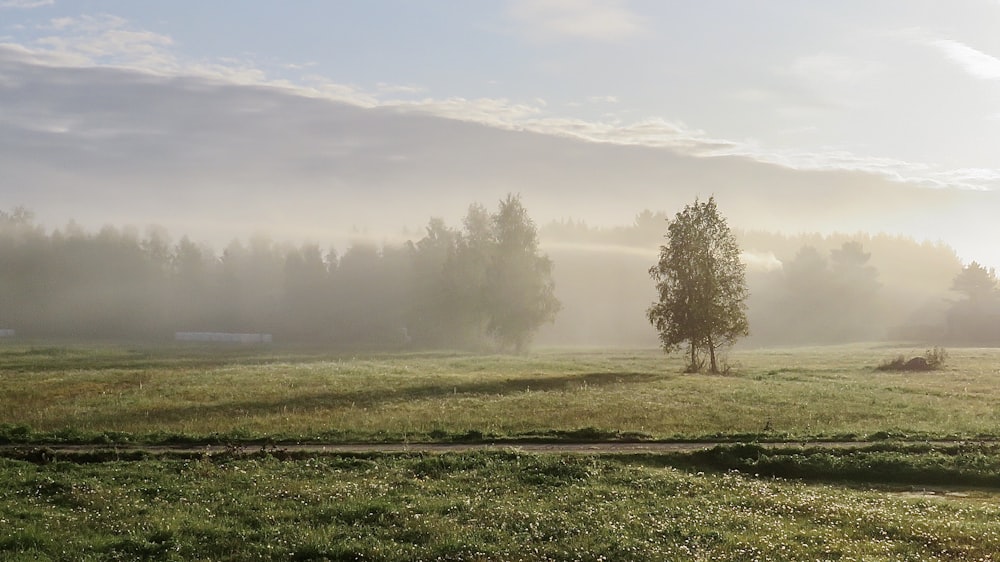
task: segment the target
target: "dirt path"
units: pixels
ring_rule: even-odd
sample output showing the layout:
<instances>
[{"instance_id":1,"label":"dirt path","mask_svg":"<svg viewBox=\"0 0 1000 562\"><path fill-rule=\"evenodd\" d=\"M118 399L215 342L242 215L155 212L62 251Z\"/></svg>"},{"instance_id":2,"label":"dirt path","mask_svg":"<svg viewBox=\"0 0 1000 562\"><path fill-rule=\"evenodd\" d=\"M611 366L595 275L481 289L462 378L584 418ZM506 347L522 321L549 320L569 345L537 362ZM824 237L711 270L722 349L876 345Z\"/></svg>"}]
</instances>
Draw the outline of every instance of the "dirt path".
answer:
<instances>
[{"instance_id":1,"label":"dirt path","mask_svg":"<svg viewBox=\"0 0 1000 562\"><path fill-rule=\"evenodd\" d=\"M80 454L112 451L123 452L144 452L152 454L221 454L266 452L331 454L344 453L436 453L507 450L539 453L624 454L687 452L711 449L718 446L748 444L739 442L612 442L566 443L499 442L495 443L366 443L344 444L303 444L295 443L216 445L165 445L97 444L71 445L54 443L44 444L0 445L0 456L5 456L9 453L30 450L42 450L54 453ZM937 446L953 446L963 444L984 444L979 441L879 442L819 442L797 441L793 442L765 442L752 444L760 447L774 449L797 447L842 448L859 448L882 444L917 444Z\"/></svg>"}]
</instances>

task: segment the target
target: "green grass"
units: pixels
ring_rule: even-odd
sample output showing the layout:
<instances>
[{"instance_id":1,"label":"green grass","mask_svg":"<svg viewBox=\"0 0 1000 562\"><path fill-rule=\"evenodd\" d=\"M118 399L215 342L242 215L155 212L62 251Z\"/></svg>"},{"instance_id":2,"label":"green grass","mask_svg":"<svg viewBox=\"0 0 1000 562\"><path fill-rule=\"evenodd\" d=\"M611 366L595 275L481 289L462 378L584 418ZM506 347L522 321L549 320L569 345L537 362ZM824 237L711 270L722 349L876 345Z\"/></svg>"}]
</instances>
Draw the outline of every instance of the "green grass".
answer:
<instances>
[{"instance_id":1,"label":"green grass","mask_svg":"<svg viewBox=\"0 0 1000 562\"><path fill-rule=\"evenodd\" d=\"M879 362L912 349L864 346L733 352L728 376L682 375L683 359L649 351L542 351L520 357L435 353L353 356L296 348L71 346L0 345L0 443L27 443L0 455L0 560L996 560L1000 547L1000 444L940 444L915 442L925 438L1000 437L1000 350L953 349L943 370L927 373L876 373ZM233 448L211 455L202 450L117 450L115 443L393 440L662 438L743 440L838 439L874 439L852 448L809 446L771 449L747 441L690 453L607 455L538 455L502 450L456 454L330 455L272 447ZM108 444L77 452L45 448L56 442Z\"/></svg>"},{"instance_id":2,"label":"green grass","mask_svg":"<svg viewBox=\"0 0 1000 562\"><path fill-rule=\"evenodd\" d=\"M344 356L297 349L224 348L34 347L3 345L0 356L0 440L124 441L203 440L211 441L272 440L441 440L470 437L496 438L623 435L650 438L859 439L888 436L918 438L1000 437L999 350L954 349L944 370L927 373L883 373L873 368L900 349L859 346L736 352L729 357L735 367L728 376L682 375L683 359L651 351L543 351L523 356L412 353L380 356Z\"/></svg>"},{"instance_id":3,"label":"green grass","mask_svg":"<svg viewBox=\"0 0 1000 562\"><path fill-rule=\"evenodd\" d=\"M224 455L202 459L40 464L0 458L0 559L23 560L613 560L991 560L1000 550L1000 511L991 492L977 492L962 497L869 490L751 476L735 472L688 472L660 464L664 458L628 459L586 456L535 455L501 451L442 455L340 455L281 460L270 455Z\"/></svg>"}]
</instances>

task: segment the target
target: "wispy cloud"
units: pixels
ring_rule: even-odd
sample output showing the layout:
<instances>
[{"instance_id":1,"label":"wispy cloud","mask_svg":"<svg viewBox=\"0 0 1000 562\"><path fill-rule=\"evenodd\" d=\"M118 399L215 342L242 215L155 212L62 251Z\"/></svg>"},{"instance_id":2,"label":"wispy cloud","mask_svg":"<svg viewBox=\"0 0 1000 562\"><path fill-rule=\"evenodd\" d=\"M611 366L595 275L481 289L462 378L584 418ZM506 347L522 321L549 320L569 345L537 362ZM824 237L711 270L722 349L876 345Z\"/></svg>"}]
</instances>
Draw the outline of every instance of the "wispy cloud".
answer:
<instances>
[{"instance_id":1,"label":"wispy cloud","mask_svg":"<svg viewBox=\"0 0 1000 562\"><path fill-rule=\"evenodd\" d=\"M1000 179L993 170L945 172L897 160L862 156L840 150L808 151L782 150L760 146L752 140L735 141L717 138L680 122L655 116L624 121L613 116L603 120L556 117L549 112L545 100L514 100L503 98L428 98L419 86L380 83L371 88L336 82L317 74L304 74L295 79L275 80L251 61L226 59L210 60L183 60L174 54L172 38L132 27L126 20L110 16L57 19L46 24L47 34L30 45L0 44L8 59L30 64L57 67L111 67L164 77L209 79L221 85L238 85L270 88L295 97L340 102L363 108L406 114L415 113L492 127L506 131L526 132L603 144L669 149L686 156L705 157L734 156L796 170L845 171L872 173L898 182L937 187L961 187L971 189L1000 187ZM824 55L800 59L796 66L799 71L840 81L856 79L874 70L871 66L838 56ZM621 9L621 5L549 0L531 3L535 10L562 10L574 13ZM34 122L44 124L47 131L71 130L80 127L80 121L47 120L40 116ZM615 96L598 96L585 100L592 104L615 104ZM12 74L4 79L12 84L18 78ZM756 98L766 93L751 92L746 95Z\"/></svg>"},{"instance_id":2,"label":"wispy cloud","mask_svg":"<svg viewBox=\"0 0 1000 562\"><path fill-rule=\"evenodd\" d=\"M0 2L0 9L32 9L55 4L55 0L4 0Z\"/></svg>"},{"instance_id":3,"label":"wispy cloud","mask_svg":"<svg viewBox=\"0 0 1000 562\"><path fill-rule=\"evenodd\" d=\"M618 0L512 0L508 11L512 18L525 26L529 36L538 39L568 38L605 41L614 41L634 36L643 31L643 23L640 17L626 7L625 2Z\"/></svg>"},{"instance_id":4,"label":"wispy cloud","mask_svg":"<svg viewBox=\"0 0 1000 562\"><path fill-rule=\"evenodd\" d=\"M377 84L378 93L386 95L393 94L415 95L423 93L427 90L423 86L394 84L381 82Z\"/></svg>"},{"instance_id":5,"label":"wispy cloud","mask_svg":"<svg viewBox=\"0 0 1000 562\"><path fill-rule=\"evenodd\" d=\"M985 80L1000 80L1000 59L978 50L958 41L943 39L930 41L931 45L938 49L946 56L961 67L970 75Z\"/></svg>"},{"instance_id":6,"label":"wispy cloud","mask_svg":"<svg viewBox=\"0 0 1000 562\"><path fill-rule=\"evenodd\" d=\"M310 61L303 63L288 63L282 66L286 69L291 70L304 70L318 65L318 63L314 61Z\"/></svg>"},{"instance_id":7,"label":"wispy cloud","mask_svg":"<svg viewBox=\"0 0 1000 562\"><path fill-rule=\"evenodd\" d=\"M380 102L379 106L414 110L452 119L490 125L501 128L510 129L523 128L518 125L528 118L542 114L542 109L534 105L516 103L503 98L486 98L470 99L454 97L445 99L436 99L430 98L418 101L389 100Z\"/></svg>"},{"instance_id":8,"label":"wispy cloud","mask_svg":"<svg viewBox=\"0 0 1000 562\"><path fill-rule=\"evenodd\" d=\"M47 34L35 40L30 50L41 59L45 59L52 64L81 66L92 65L110 65L131 67L149 72L172 72L179 68L178 60L167 50L172 44L172 38L149 31L132 29L126 20L117 16L103 15L97 16L66 17L54 19L39 29Z\"/></svg>"},{"instance_id":9,"label":"wispy cloud","mask_svg":"<svg viewBox=\"0 0 1000 562\"><path fill-rule=\"evenodd\" d=\"M963 185L972 188L978 187L985 190L992 186L1000 188L1000 169L976 168L963 168L939 173L934 175L943 185Z\"/></svg>"},{"instance_id":10,"label":"wispy cloud","mask_svg":"<svg viewBox=\"0 0 1000 562\"><path fill-rule=\"evenodd\" d=\"M973 168L957 169L940 169L927 164L889 158L856 154L850 151L837 149L815 150L776 149L757 146L752 143L732 143L731 148L721 148L711 151L711 156L743 156L757 161L775 164L786 168L803 171L858 172L876 175L898 183L934 189L957 189L969 191L1000 191L1000 169Z\"/></svg>"},{"instance_id":11,"label":"wispy cloud","mask_svg":"<svg viewBox=\"0 0 1000 562\"><path fill-rule=\"evenodd\" d=\"M676 149L692 155L701 156L715 155L715 151L733 149L736 145L729 141L711 138L703 131L690 128L683 123L673 122L660 118L651 118L628 123L591 121L580 119L556 118L539 118L525 122L521 127L527 130L549 135L569 137L591 142L635 146Z\"/></svg>"},{"instance_id":12,"label":"wispy cloud","mask_svg":"<svg viewBox=\"0 0 1000 562\"><path fill-rule=\"evenodd\" d=\"M987 194L913 188L900 182L922 171L904 162L866 159L849 154L777 153L748 143L719 140L683 123L654 118L625 123L553 118L541 102L522 103L501 99L391 100L354 86L320 83L310 86L260 81L247 84L185 67L170 75L109 66L37 64L28 49L0 45L0 72L11 84L0 86L0 136L0 168L11 191L3 196L44 213L43 221L57 225L72 217L86 224L153 222L196 237L222 241L236 233L279 228L288 236L324 240L349 236L356 224L383 232L433 216L459 218L470 201L490 201L513 189L523 193L540 221L569 217L599 221L626 221L642 206L671 209L699 195L714 193L732 205L734 223L749 228L818 229L822 220L831 227L893 229L902 220L932 224L944 201L983 195L978 210L997 200ZM953 179L991 181L993 171L977 170ZM255 77L252 67L239 81Z\"/></svg>"}]
</instances>

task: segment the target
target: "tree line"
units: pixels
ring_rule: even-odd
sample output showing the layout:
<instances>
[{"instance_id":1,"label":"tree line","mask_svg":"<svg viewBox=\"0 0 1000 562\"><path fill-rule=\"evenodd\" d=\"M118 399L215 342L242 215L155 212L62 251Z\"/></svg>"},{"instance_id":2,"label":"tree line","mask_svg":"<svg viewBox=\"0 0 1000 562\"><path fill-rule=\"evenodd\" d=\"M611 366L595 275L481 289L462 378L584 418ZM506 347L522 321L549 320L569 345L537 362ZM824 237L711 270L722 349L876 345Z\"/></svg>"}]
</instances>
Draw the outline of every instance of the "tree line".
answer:
<instances>
[{"instance_id":1,"label":"tree line","mask_svg":"<svg viewBox=\"0 0 1000 562\"><path fill-rule=\"evenodd\" d=\"M711 373L719 372L718 349L732 345L739 339L748 335L746 265L735 237L716 205L713 197L706 202L696 201L667 221L666 243L660 246L659 260L649 271L657 289L657 299L647 308L647 319L657 330L662 348L668 353L686 346L689 372L701 371L707 354ZM774 309L779 322L796 327L797 333L803 333L803 326L822 326L826 335L840 341L872 340L870 319L881 305L878 271L868 263L871 256L858 241L849 241L830 252L830 262L812 246L804 246L790 262L783 264L779 285L785 289L780 308ZM973 261L955 276L950 289L962 297L950 302L946 323L938 337L963 343L995 344L1000 333L1000 283L994 270ZM939 367L947 354L939 347L934 347L926 356L904 361L902 357L890 364L889 368L930 369ZM822 318L820 325L807 319Z\"/></svg>"},{"instance_id":2,"label":"tree line","mask_svg":"<svg viewBox=\"0 0 1000 562\"><path fill-rule=\"evenodd\" d=\"M974 260L955 278L952 289L962 296L948 309L946 333L959 341L979 345L1000 345L1000 282L994 269L985 267Z\"/></svg>"},{"instance_id":3,"label":"tree line","mask_svg":"<svg viewBox=\"0 0 1000 562\"><path fill-rule=\"evenodd\" d=\"M746 267L748 337L744 341L751 346L818 345L866 341L907 341L933 345L1000 345L1000 293L994 272L976 263L965 265L952 248L941 242L918 241L905 236L866 233L796 234L731 229ZM579 221L562 221L546 225L541 232L550 254L559 264L556 280L566 307L553 329L544 332L557 343L567 343L565 327L598 341L651 345L656 343L645 316L651 300L660 297L646 273L676 216L661 212L643 211L630 226L598 227ZM615 295L616 307L603 307L600 295ZM973 283L960 281L967 275L977 280ZM586 309L576 305L587 301Z\"/></svg>"},{"instance_id":4,"label":"tree line","mask_svg":"<svg viewBox=\"0 0 1000 562\"><path fill-rule=\"evenodd\" d=\"M648 308L660 291L647 274L672 219L665 213L640 212L633 225L604 229L566 220L537 229L518 197L509 195L492 210L473 203L458 228L431 218L421 232L402 244L355 241L342 254L314 243L287 245L260 236L228 244L220 253L185 236L174 242L164 229L105 228L90 233L72 223L49 233L24 208L0 213L0 329L13 329L27 337L105 337L170 338L175 331L271 332L277 341L297 341L361 347L524 349L534 339L544 344L653 346L658 340L648 321ZM789 235L732 230L746 269L746 313L750 345L822 344L888 339L943 344L1000 345L1000 292L995 272L976 263L965 266L949 246L886 235Z\"/></svg>"},{"instance_id":5,"label":"tree line","mask_svg":"<svg viewBox=\"0 0 1000 562\"><path fill-rule=\"evenodd\" d=\"M0 328L14 329L26 337L120 337L166 338L179 331L257 332L274 334L275 339L369 347L465 348L523 350L541 324L553 321L561 306L554 293L551 260L539 251L537 229L518 196L509 195L491 212L478 203L470 206L460 229L449 227L440 219L430 219L421 238L400 244L353 243L342 255L313 243L296 246L278 244L263 236L229 243L220 254L184 236L174 244L164 229L148 228L141 236L136 229L107 226L93 234L72 223L61 230L46 231L25 208L0 212Z\"/></svg>"}]
</instances>

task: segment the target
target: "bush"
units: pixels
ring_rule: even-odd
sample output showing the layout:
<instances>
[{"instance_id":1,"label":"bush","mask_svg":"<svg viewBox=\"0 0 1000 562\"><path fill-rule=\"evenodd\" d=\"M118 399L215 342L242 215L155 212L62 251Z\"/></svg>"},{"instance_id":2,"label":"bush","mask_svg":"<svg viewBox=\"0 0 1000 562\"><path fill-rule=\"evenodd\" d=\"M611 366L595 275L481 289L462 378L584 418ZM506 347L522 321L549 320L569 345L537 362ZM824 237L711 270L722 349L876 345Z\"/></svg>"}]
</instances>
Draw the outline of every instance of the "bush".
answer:
<instances>
[{"instance_id":1,"label":"bush","mask_svg":"<svg viewBox=\"0 0 1000 562\"><path fill-rule=\"evenodd\" d=\"M876 370L883 371L900 371L905 370L907 361L904 355L899 355L895 358L881 363L876 367Z\"/></svg>"},{"instance_id":2,"label":"bush","mask_svg":"<svg viewBox=\"0 0 1000 562\"><path fill-rule=\"evenodd\" d=\"M935 346L925 352L925 357L930 368L934 370L942 368L948 357L948 352L942 347Z\"/></svg>"},{"instance_id":3,"label":"bush","mask_svg":"<svg viewBox=\"0 0 1000 562\"><path fill-rule=\"evenodd\" d=\"M925 355L914 357L908 360L904 355L899 355L893 359L882 363L877 366L875 370L884 371L922 371L937 370L942 368L948 356L947 351L943 348L936 346L925 351Z\"/></svg>"}]
</instances>

